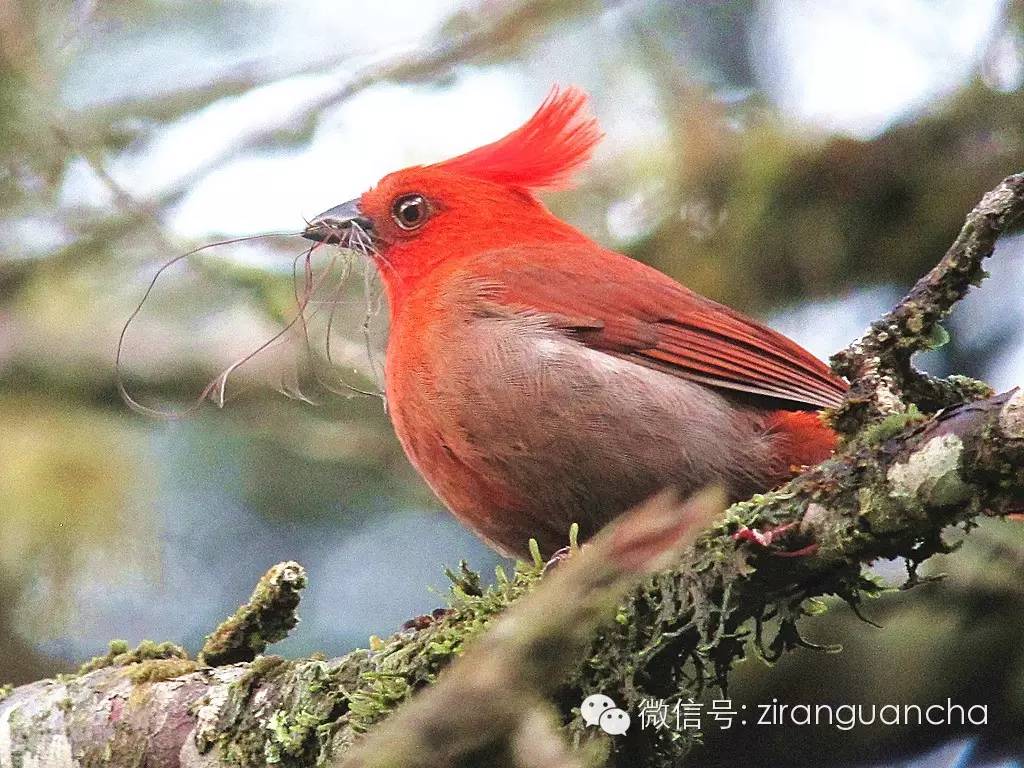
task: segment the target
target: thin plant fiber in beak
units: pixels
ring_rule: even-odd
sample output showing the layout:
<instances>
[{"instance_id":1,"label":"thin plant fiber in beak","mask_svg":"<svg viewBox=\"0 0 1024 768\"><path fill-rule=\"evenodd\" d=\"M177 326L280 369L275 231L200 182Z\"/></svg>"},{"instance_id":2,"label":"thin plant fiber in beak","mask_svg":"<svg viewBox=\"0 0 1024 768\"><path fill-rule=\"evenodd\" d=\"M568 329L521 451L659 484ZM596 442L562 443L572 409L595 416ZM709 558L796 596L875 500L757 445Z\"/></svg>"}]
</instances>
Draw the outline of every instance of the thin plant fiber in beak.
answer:
<instances>
[{"instance_id":1,"label":"thin plant fiber in beak","mask_svg":"<svg viewBox=\"0 0 1024 768\"><path fill-rule=\"evenodd\" d=\"M353 199L331 208L314 217L308 224L302 234L304 238L324 243L341 243L345 232L355 224L365 232L371 231L372 225L368 218L363 216L358 205L358 199Z\"/></svg>"}]
</instances>

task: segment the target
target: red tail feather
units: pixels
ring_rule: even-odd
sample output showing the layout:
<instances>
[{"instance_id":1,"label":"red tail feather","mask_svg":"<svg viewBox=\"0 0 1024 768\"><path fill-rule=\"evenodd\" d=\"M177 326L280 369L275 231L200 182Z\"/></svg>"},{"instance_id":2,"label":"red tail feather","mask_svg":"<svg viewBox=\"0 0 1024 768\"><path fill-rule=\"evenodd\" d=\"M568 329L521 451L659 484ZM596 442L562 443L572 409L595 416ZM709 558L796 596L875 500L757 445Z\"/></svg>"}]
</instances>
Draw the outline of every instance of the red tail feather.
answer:
<instances>
[{"instance_id":1,"label":"red tail feather","mask_svg":"<svg viewBox=\"0 0 1024 768\"><path fill-rule=\"evenodd\" d=\"M830 456L836 448L838 438L835 432L825 424L819 413L806 411L776 411L769 417L768 426L771 433L778 436L777 455L780 461L781 480L787 479L791 474L791 468L818 464Z\"/></svg>"}]
</instances>

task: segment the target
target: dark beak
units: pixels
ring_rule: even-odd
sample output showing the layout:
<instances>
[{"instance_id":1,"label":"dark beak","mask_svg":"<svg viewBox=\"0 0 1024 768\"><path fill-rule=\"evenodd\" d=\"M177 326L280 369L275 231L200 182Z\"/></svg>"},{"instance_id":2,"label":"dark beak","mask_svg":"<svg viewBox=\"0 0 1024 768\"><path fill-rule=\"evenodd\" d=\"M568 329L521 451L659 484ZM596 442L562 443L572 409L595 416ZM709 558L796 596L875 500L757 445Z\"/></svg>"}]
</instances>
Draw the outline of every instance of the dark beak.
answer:
<instances>
[{"instance_id":1,"label":"dark beak","mask_svg":"<svg viewBox=\"0 0 1024 768\"><path fill-rule=\"evenodd\" d=\"M369 219L363 216L358 206L358 198L341 204L319 214L310 221L302 234L305 238L319 242L330 244L343 242L349 230L355 225L368 234L372 234L372 224Z\"/></svg>"}]
</instances>

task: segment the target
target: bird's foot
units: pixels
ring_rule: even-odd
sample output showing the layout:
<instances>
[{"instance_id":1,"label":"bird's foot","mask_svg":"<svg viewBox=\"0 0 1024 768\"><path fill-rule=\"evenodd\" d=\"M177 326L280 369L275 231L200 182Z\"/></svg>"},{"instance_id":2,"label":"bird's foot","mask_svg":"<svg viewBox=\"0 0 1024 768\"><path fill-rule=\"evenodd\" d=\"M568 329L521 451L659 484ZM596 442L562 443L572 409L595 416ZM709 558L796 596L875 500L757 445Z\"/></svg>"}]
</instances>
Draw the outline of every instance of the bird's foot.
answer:
<instances>
[{"instance_id":1,"label":"bird's foot","mask_svg":"<svg viewBox=\"0 0 1024 768\"><path fill-rule=\"evenodd\" d=\"M406 621L402 625L402 630L420 630L425 629L449 615L453 612L451 608L438 608L433 610L430 614L424 614Z\"/></svg>"},{"instance_id":2,"label":"bird's foot","mask_svg":"<svg viewBox=\"0 0 1024 768\"><path fill-rule=\"evenodd\" d=\"M543 567L542 572L542 576L560 565L564 561L571 557L574 550L573 546L566 546L556 551L548 560Z\"/></svg>"},{"instance_id":3,"label":"bird's foot","mask_svg":"<svg viewBox=\"0 0 1024 768\"><path fill-rule=\"evenodd\" d=\"M744 526L731 535L734 540L740 542L749 541L771 551L774 556L783 557L800 557L810 555L817 551L819 545L813 542L803 547L793 550L779 549L773 545L777 539L784 538L793 528L798 526L796 521L762 530L757 530Z\"/></svg>"}]
</instances>

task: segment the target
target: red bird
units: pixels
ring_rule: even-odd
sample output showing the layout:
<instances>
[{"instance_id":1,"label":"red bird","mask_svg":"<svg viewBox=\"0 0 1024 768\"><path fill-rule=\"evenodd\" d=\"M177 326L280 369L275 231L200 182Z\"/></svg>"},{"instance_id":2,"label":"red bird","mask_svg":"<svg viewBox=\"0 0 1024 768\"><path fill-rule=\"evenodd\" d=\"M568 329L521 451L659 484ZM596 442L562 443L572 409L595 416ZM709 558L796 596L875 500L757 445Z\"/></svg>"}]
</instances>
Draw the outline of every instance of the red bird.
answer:
<instances>
[{"instance_id":1,"label":"red bird","mask_svg":"<svg viewBox=\"0 0 1024 768\"><path fill-rule=\"evenodd\" d=\"M525 124L498 141L434 165L410 167L390 174L357 199L328 210L311 222L304 236L369 252L380 272L389 302L391 327L386 359L386 395L395 430L409 459L455 516L503 554L524 555L530 536L549 554L565 544L571 522L579 522L581 537L589 536L622 512L664 487L675 486L684 496L710 483L722 485L736 501L786 480L793 465L818 463L834 449L835 437L814 412L840 403L847 385L801 346L739 313L692 292L657 270L599 245L549 212L534 193L564 186L589 159L602 134L581 90L555 90Z\"/></svg>"}]
</instances>

